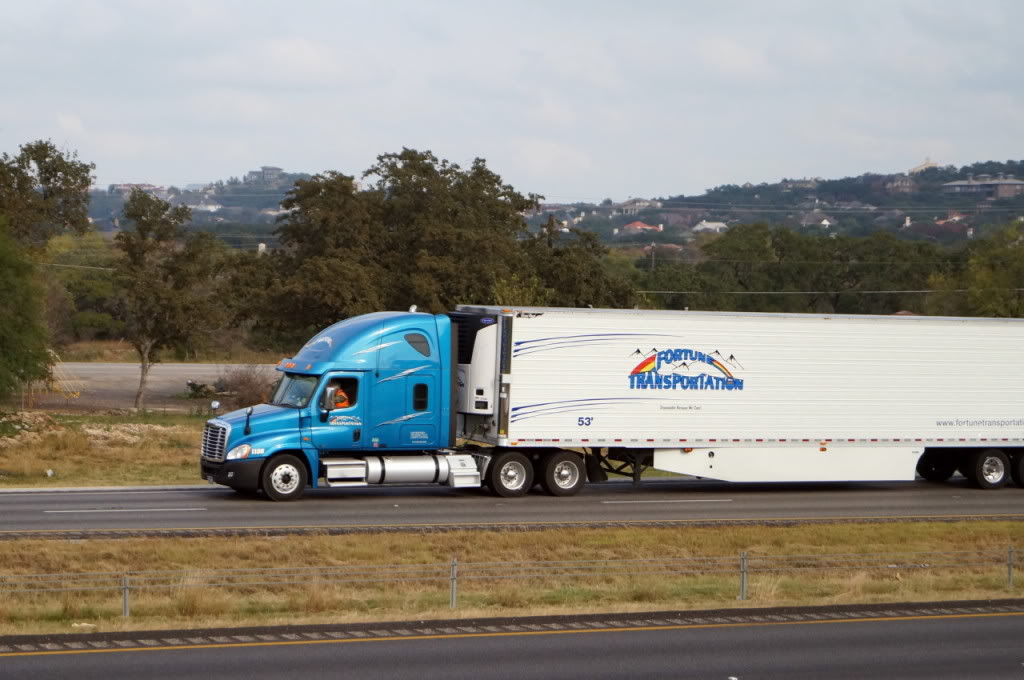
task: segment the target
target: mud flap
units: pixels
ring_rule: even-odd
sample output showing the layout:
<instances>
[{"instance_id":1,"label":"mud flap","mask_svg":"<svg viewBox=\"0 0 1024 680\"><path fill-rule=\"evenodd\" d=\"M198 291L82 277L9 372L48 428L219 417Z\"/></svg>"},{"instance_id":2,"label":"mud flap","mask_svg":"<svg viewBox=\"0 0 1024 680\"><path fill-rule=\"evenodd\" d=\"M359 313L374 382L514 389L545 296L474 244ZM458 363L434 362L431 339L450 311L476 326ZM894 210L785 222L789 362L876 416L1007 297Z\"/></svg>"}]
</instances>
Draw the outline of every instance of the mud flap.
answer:
<instances>
[{"instance_id":1,"label":"mud flap","mask_svg":"<svg viewBox=\"0 0 1024 680\"><path fill-rule=\"evenodd\" d=\"M585 455L585 464L588 481L592 483L605 482L609 479L606 472L601 466L597 456L593 455Z\"/></svg>"}]
</instances>

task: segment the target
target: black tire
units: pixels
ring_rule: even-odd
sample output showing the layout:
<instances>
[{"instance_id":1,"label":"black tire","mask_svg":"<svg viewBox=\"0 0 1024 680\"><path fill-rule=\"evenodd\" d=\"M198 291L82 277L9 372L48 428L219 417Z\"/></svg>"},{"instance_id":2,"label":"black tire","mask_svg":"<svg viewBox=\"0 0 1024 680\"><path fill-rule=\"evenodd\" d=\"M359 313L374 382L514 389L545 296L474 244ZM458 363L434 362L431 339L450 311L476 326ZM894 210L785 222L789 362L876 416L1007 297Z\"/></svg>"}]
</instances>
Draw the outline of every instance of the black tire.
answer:
<instances>
[{"instance_id":1,"label":"black tire","mask_svg":"<svg viewBox=\"0 0 1024 680\"><path fill-rule=\"evenodd\" d=\"M1002 487L1010 480L1011 468L1007 455L1001 449L988 449L975 452L969 455L966 469L962 468L971 483L981 489L994 489Z\"/></svg>"},{"instance_id":2,"label":"black tire","mask_svg":"<svg viewBox=\"0 0 1024 680\"><path fill-rule=\"evenodd\" d=\"M291 501L300 498L304 492L307 481L307 475L305 467L299 459L291 455L283 455L272 458L264 467L261 476L262 488L267 497L275 501Z\"/></svg>"},{"instance_id":3,"label":"black tire","mask_svg":"<svg viewBox=\"0 0 1024 680\"><path fill-rule=\"evenodd\" d=\"M955 457L951 454L946 452L926 451L919 460L917 466L917 472L921 477L930 482L944 482L950 479L957 469L957 462Z\"/></svg>"},{"instance_id":4,"label":"black tire","mask_svg":"<svg viewBox=\"0 0 1024 680\"><path fill-rule=\"evenodd\" d=\"M1011 456L1011 476L1013 481L1017 487L1024 488L1024 453L1018 452Z\"/></svg>"},{"instance_id":5,"label":"black tire","mask_svg":"<svg viewBox=\"0 0 1024 680\"><path fill-rule=\"evenodd\" d=\"M525 495L533 485L534 471L530 460L522 454L516 451L504 451L493 456L487 471L487 485L495 495L502 497L517 497Z\"/></svg>"},{"instance_id":6,"label":"black tire","mask_svg":"<svg viewBox=\"0 0 1024 680\"><path fill-rule=\"evenodd\" d=\"M547 494L554 496L569 496L577 494L582 488L586 479L586 473L583 458L577 454L566 451L558 451L546 455L541 459L540 468L540 485Z\"/></svg>"}]
</instances>

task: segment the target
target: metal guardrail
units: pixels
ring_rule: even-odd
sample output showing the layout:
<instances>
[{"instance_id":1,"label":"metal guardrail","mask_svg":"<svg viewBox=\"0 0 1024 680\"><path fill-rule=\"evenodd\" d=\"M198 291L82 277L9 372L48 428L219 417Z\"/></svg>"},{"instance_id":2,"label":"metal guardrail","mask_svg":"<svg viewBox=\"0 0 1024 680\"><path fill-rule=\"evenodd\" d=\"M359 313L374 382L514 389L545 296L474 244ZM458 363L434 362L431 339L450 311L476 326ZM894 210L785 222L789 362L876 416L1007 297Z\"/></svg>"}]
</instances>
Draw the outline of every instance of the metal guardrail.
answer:
<instances>
[{"instance_id":1,"label":"metal guardrail","mask_svg":"<svg viewBox=\"0 0 1024 680\"><path fill-rule=\"evenodd\" d=\"M0 595L116 591L122 592L122 616L129 617L131 592L216 587L238 590L278 586L404 582L448 583L450 608L457 608L459 583L469 581L530 580L592 576L667 576L732 574L739 578L739 601L748 599L749 579L752 574L854 571L995 568L1005 569L1007 588L1013 589L1019 551L1011 546L1005 550L933 552L765 555L742 552L737 556L600 560L497 562L450 562L425 564L263 568L168 570L7 575L0 575Z\"/></svg>"}]
</instances>

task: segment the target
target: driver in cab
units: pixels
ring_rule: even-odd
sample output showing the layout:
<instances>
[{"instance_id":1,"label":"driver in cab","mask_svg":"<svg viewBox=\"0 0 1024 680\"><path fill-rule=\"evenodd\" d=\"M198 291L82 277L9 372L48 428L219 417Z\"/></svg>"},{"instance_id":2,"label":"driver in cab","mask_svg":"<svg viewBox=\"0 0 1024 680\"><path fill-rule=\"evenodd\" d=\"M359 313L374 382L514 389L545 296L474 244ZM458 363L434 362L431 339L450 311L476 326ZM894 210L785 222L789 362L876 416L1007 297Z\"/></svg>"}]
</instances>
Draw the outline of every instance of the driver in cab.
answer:
<instances>
[{"instance_id":1,"label":"driver in cab","mask_svg":"<svg viewBox=\"0 0 1024 680\"><path fill-rule=\"evenodd\" d=\"M335 401L334 408L337 409L342 409L350 407L351 405L349 398L347 394L339 383L336 387Z\"/></svg>"}]
</instances>

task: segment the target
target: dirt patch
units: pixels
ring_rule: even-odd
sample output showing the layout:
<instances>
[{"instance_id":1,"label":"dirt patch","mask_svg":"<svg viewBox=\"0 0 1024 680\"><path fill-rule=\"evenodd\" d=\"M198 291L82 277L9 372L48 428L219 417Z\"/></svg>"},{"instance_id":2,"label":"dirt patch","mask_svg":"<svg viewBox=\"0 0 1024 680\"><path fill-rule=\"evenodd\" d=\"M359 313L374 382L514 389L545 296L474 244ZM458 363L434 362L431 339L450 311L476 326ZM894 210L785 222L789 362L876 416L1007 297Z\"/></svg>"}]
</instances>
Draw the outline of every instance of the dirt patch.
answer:
<instances>
[{"instance_id":1,"label":"dirt patch","mask_svg":"<svg viewBox=\"0 0 1024 680\"><path fill-rule=\"evenodd\" d=\"M0 414L0 449L39 441L46 433L59 432L62 428L48 415L40 412L17 412L9 414Z\"/></svg>"},{"instance_id":2,"label":"dirt patch","mask_svg":"<svg viewBox=\"0 0 1024 680\"><path fill-rule=\"evenodd\" d=\"M190 416L125 415L117 413L95 413L87 415L22 412L0 416L0 486L35 486L60 485L83 486L197 483L196 466L204 419ZM152 418L158 422L133 422L129 419Z\"/></svg>"},{"instance_id":3,"label":"dirt patch","mask_svg":"<svg viewBox=\"0 0 1024 680\"><path fill-rule=\"evenodd\" d=\"M120 446L138 444L144 440L167 436L191 434L189 429L177 426L169 426L149 424L132 424L82 426L80 431L89 438L91 444L101 446L116 445Z\"/></svg>"}]
</instances>

